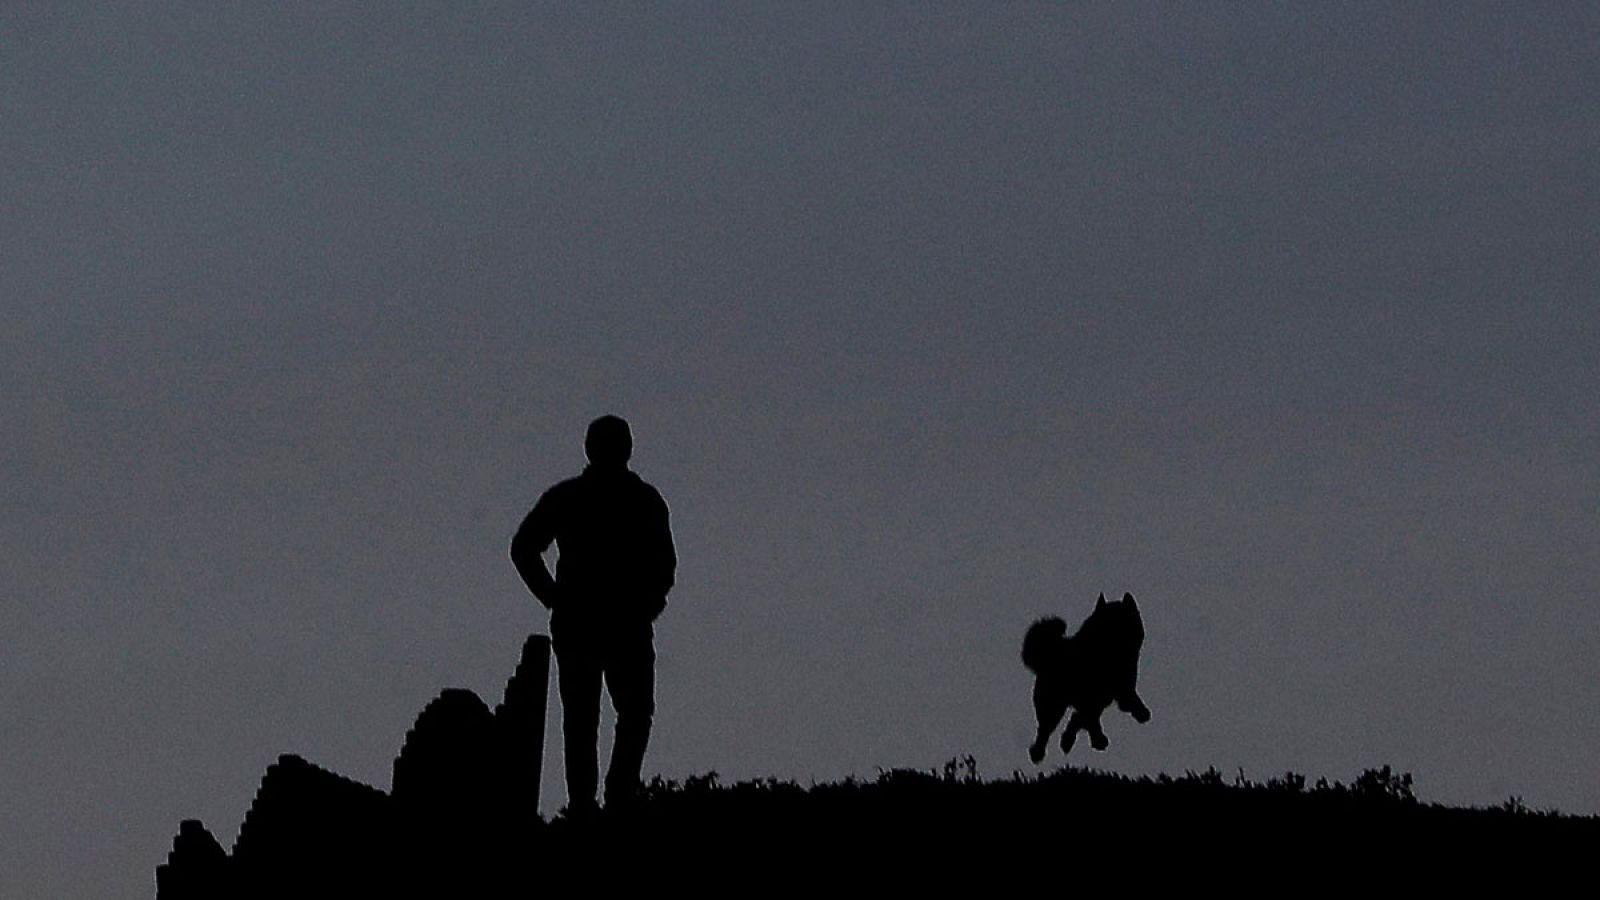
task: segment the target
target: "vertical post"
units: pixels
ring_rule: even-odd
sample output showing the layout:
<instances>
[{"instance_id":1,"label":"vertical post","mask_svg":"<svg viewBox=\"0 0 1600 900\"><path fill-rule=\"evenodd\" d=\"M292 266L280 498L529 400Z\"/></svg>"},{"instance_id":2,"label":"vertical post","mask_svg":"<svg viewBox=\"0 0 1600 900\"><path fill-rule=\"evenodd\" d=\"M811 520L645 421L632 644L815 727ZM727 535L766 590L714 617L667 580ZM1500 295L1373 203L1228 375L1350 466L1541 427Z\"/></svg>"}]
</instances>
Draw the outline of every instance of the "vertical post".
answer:
<instances>
[{"instance_id":1,"label":"vertical post","mask_svg":"<svg viewBox=\"0 0 1600 900\"><path fill-rule=\"evenodd\" d=\"M538 815L551 651L550 638L544 634L532 634L525 640L520 661L506 686L505 699L496 710L495 716L504 755L508 811L517 822L532 822Z\"/></svg>"}]
</instances>

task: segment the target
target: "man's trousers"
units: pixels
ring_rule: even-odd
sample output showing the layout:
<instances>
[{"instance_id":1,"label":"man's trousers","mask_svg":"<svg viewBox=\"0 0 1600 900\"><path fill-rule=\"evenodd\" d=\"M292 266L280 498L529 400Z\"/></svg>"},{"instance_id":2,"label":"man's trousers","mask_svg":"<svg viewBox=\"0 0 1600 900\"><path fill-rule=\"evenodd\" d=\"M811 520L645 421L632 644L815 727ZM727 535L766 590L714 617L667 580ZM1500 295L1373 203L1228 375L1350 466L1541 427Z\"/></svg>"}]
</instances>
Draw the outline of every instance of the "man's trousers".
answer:
<instances>
[{"instance_id":1,"label":"man's trousers","mask_svg":"<svg viewBox=\"0 0 1600 900\"><path fill-rule=\"evenodd\" d=\"M562 707L565 767L569 809L577 810L594 806L598 775L598 731L602 682L608 691L617 717L611 758L606 777L606 804L628 801L636 795L654 713L654 665L653 628L622 635L555 635L554 648L558 666L558 686Z\"/></svg>"}]
</instances>

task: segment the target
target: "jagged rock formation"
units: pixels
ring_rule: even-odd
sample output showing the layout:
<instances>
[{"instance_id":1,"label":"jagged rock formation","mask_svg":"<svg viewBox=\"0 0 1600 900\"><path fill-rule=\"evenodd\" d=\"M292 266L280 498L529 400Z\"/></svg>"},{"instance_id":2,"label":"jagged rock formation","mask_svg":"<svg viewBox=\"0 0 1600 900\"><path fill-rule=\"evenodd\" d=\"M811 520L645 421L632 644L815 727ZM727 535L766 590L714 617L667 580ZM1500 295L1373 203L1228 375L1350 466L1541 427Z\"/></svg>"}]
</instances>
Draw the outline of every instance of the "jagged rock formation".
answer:
<instances>
[{"instance_id":1,"label":"jagged rock formation","mask_svg":"<svg viewBox=\"0 0 1600 900\"><path fill-rule=\"evenodd\" d=\"M219 897L224 892L229 872L227 855L215 838L199 820L185 820L181 824L167 863L158 866L156 873L158 897Z\"/></svg>"},{"instance_id":2,"label":"jagged rock formation","mask_svg":"<svg viewBox=\"0 0 1600 900\"><path fill-rule=\"evenodd\" d=\"M496 746L505 757L501 767L505 792L513 818L538 809L542 757L544 747L549 665L549 641L542 636L533 636L525 646L517 667L508 682L503 700L495 709ZM537 647L533 646L536 639L543 642ZM526 764L527 759L536 761L531 766Z\"/></svg>"},{"instance_id":3,"label":"jagged rock formation","mask_svg":"<svg viewBox=\"0 0 1600 900\"><path fill-rule=\"evenodd\" d=\"M335 890L358 890L367 879L382 868L385 850L392 844L392 799L380 790L327 771L293 755L284 755L269 767L234 844L231 860L235 880L276 896L303 896Z\"/></svg>"},{"instance_id":4,"label":"jagged rock formation","mask_svg":"<svg viewBox=\"0 0 1600 900\"><path fill-rule=\"evenodd\" d=\"M447 872L459 882L461 865L480 869L526 841L540 821L537 814L550 650L548 637L533 634L527 641L502 703L492 712L473 691L447 688L421 711L395 762L390 793L324 770L294 755L283 755L268 769L229 855L198 820L184 820L167 862L157 868L157 900L246 896L370 895L428 881Z\"/></svg>"},{"instance_id":5,"label":"jagged rock formation","mask_svg":"<svg viewBox=\"0 0 1600 900\"><path fill-rule=\"evenodd\" d=\"M501 768L495 745L494 715L475 693L461 689L446 689L423 709L407 736L393 767L392 795L412 813L425 817L445 817L453 819L464 817L477 798L487 795Z\"/></svg>"}]
</instances>

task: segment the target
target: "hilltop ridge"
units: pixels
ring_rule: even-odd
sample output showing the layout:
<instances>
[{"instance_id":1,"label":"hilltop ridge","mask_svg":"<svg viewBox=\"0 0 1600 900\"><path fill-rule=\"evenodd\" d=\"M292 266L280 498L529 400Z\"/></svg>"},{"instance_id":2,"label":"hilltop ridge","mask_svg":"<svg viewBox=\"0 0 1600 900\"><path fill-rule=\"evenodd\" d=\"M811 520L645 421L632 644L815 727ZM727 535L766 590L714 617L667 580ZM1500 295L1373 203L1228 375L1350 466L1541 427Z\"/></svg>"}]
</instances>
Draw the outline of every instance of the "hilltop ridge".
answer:
<instances>
[{"instance_id":1,"label":"hilltop ridge","mask_svg":"<svg viewBox=\"0 0 1600 900\"><path fill-rule=\"evenodd\" d=\"M651 780L636 803L578 819L537 815L549 655L548 639L531 635L502 702L492 710L472 691L447 689L425 707L402 743L389 792L349 779L287 753L269 767L230 851L197 820L182 821L171 854L156 870L158 900L225 897L362 896L430 891L458 896L519 895L631 877L718 893L747 892L776 878L825 881L843 874L892 881L897 887L944 888L951 878L1110 877L1119 872L1144 882L1206 878L1302 879L1313 872L1326 877L1444 880L1576 871L1600 840L1600 819L1528 810L1515 800L1484 810L1420 802L1410 775L1385 768L1366 770L1348 784L1289 773L1259 782L1215 771L1132 777L1078 768L984 780L972 756L950 760L940 770L883 769L873 778L807 785L771 778L724 784L715 772L678 781Z\"/></svg>"}]
</instances>

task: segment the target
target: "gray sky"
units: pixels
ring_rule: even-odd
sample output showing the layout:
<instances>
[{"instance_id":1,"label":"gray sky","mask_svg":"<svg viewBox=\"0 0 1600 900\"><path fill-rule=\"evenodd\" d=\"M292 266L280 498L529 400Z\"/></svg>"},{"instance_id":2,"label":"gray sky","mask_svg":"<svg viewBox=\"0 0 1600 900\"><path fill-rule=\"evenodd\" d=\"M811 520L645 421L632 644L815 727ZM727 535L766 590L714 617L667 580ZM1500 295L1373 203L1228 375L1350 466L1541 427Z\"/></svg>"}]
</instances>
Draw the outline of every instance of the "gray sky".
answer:
<instances>
[{"instance_id":1,"label":"gray sky","mask_svg":"<svg viewBox=\"0 0 1600 900\"><path fill-rule=\"evenodd\" d=\"M180 818L199 817L229 844L268 762L287 751L384 788L405 729L441 687L468 686L495 703L524 634L546 624L506 560L508 537L542 488L579 470L583 426L608 411L634 423L637 469L670 500L682 568L659 633L659 715L646 772L829 779L974 753L989 775L1028 769L1029 679L1016 657L1023 628L1039 614L1085 615L1097 592L1137 594L1149 627L1141 680L1154 722L1108 717L1111 750L1073 759L1127 773L1207 767L1348 777L1385 762L1413 772L1426 799L1600 811L1600 453L1600 16L1593 5L758 5L567 8L513 4L102 4L59 2L0 5L0 292L0 895L147 897ZM552 740L545 809L564 798Z\"/></svg>"}]
</instances>

